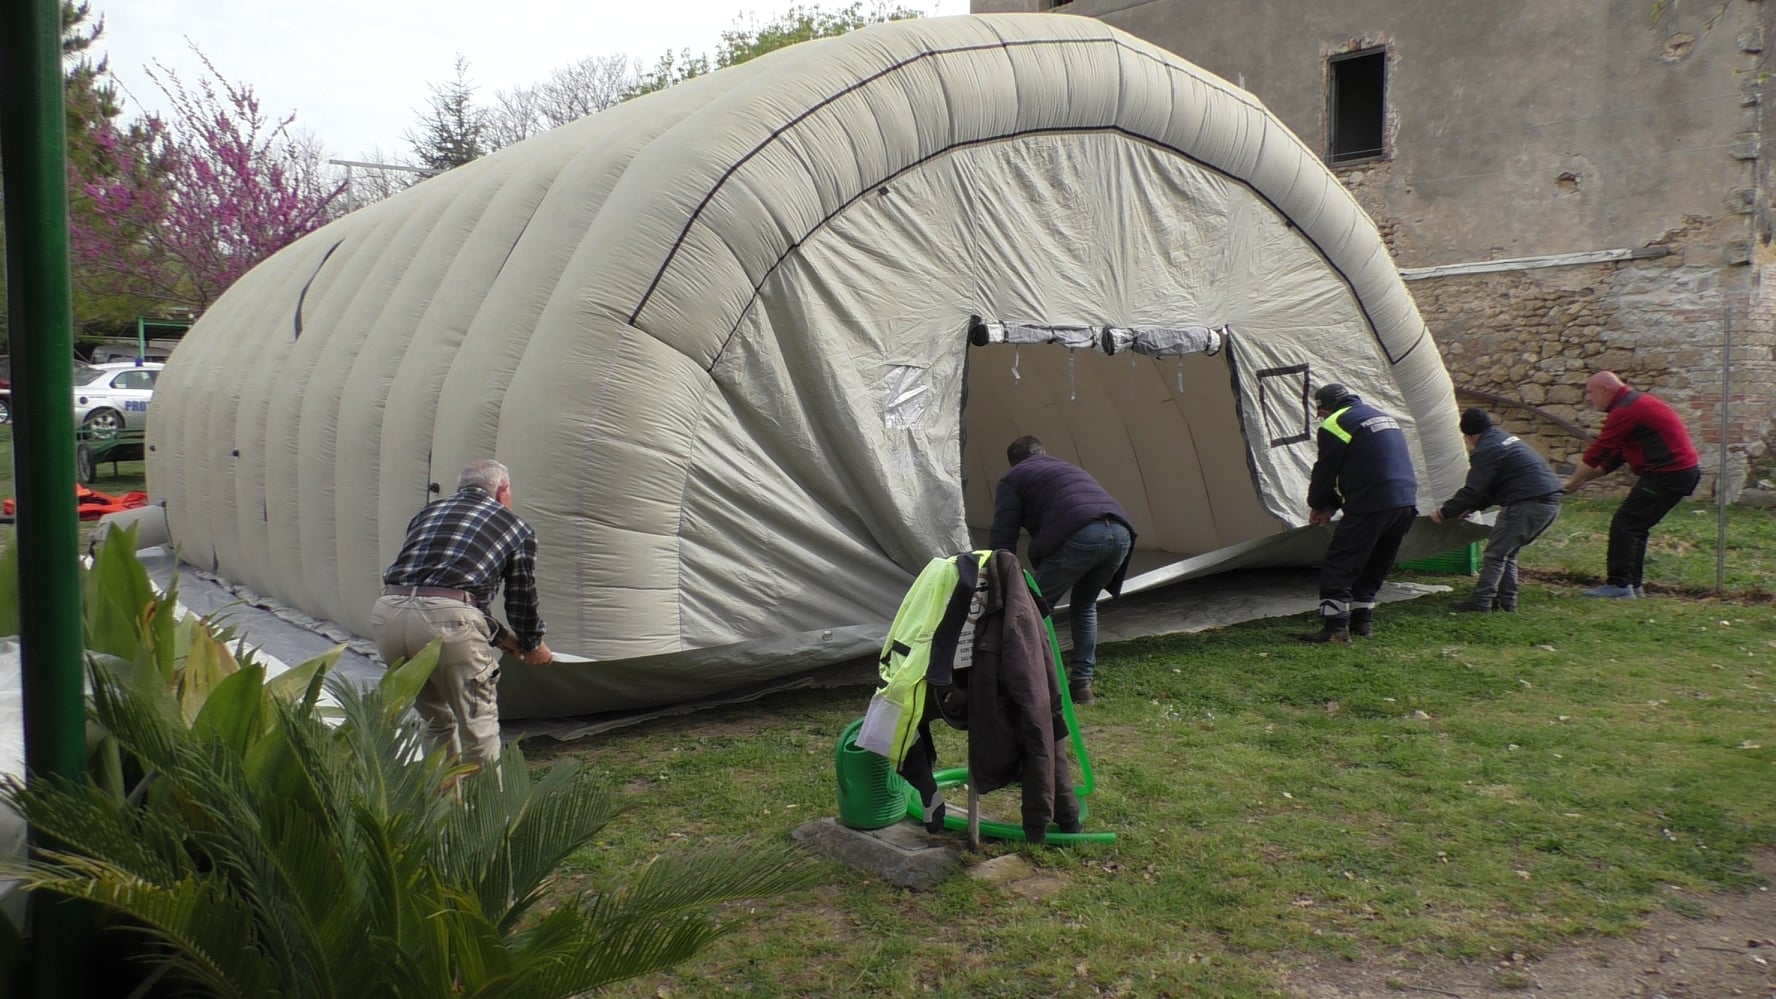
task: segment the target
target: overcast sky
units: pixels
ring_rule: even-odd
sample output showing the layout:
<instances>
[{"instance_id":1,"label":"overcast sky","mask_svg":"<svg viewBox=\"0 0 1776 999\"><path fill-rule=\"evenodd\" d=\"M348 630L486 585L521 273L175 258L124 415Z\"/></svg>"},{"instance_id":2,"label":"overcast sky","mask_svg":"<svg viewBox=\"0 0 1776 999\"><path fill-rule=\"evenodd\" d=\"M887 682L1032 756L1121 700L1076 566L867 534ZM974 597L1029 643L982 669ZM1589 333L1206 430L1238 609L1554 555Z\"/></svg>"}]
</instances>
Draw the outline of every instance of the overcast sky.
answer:
<instances>
[{"instance_id":1,"label":"overcast sky","mask_svg":"<svg viewBox=\"0 0 1776 999\"><path fill-rule=\"evenodd\" d=\"M185 40L196 44L229 82L251 86L269 118L296 113L296 126L318 137L331 157L359 159L379 152L383 157L411 158L403 134L415 127L433 84L453 79L456 55L465 56L478 99L490 104L496 91L542 82L556 68L589 56L623 54L651 65L665 50L713 53L721 31L749 12L764 20L795 5L796 0L531 0L503 3L478 0L93 0L94 12L104 16L105 30L98 47L110 55L112 73L126 89L126 116L163 108L164 100L142 70L154 60L176 71L189 85L202 73ZM899 4L937 16L968 13L968 0L904 0ZM843 8L839 0L824 0L820 7Z\"/></svg>"}]
</instances>

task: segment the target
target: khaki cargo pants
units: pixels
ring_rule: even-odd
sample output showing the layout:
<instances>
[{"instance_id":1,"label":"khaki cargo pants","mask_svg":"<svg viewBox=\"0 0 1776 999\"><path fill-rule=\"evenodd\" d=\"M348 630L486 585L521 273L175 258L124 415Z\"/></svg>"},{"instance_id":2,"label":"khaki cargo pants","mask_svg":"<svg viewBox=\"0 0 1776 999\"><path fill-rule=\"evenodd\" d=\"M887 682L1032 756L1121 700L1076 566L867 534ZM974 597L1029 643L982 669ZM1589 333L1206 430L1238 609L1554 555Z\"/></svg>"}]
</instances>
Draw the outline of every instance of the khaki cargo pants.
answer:
<instances>
[{"instance_id":1,"label":"khaki cargo pants","mask_svg":"<svg viewBox=\"0 0 1776 999\"><path fill-rule=\"evenodd\" d=\"M497 699L500 651L488 644L492 634L485 616L478 608L448 597L381 595L371 613L372 633L385 665L415 655L434 639L442 639L439 660L414 705L424 722L428 742L434 747L443 746L466 762L491 766L498 759L501 746Z\"/></svg>"}]
</instances>

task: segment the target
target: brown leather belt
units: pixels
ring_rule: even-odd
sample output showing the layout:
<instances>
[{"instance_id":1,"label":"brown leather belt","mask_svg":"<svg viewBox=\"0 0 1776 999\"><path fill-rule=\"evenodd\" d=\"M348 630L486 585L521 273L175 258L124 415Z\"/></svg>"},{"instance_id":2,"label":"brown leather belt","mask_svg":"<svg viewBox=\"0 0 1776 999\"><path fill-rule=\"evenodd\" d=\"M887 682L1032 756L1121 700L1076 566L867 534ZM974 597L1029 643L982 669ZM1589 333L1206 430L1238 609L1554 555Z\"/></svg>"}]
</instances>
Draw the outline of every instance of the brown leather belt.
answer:
<instances>
[{"instance_id":1,"label":"brown leather belt","mask_svg":"<svg viewBox=\"0 0 1776 999\"><path fill-rule=\"evenodd\" d=\"M434 597L452 599L477 607L474 597L467 591L443 587L386 585L383 591L384 595L393 596L424 597Z\"/></svg>"}]
</instances>

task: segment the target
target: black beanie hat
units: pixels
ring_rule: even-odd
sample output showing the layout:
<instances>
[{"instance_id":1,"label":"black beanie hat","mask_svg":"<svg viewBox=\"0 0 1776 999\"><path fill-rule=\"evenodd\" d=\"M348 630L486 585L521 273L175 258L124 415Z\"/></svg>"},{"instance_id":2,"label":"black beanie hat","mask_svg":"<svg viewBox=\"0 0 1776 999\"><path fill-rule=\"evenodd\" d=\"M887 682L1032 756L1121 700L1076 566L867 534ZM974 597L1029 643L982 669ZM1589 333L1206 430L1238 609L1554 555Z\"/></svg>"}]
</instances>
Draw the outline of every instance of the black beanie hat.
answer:
<instances>
[{"instance_id":1,"label":"black beanie hat","mask_svg":"<svg viewBox=\"0 0 1776 999\"><path fill-rule=\"evenodd\" d=\"M1348 389L1340 383L1332 382L1321 386L1314 394L1314 401L1318 407L1328 409L1335 409L1338 403L1351 395Z\"/></svg>"},{"instance_id":2,"label":"black beanie hat","mask_svg":"<svg viewBox=\"0 0 1776 999\"><path fill-rule=\"evenodd\" d=\"M1461 431L1464 435L1480 435L1492 426L1491 421L1487 413L1478 408L1469 408L1461 414L1459 426Z\"/></svg>"}]
</instances>

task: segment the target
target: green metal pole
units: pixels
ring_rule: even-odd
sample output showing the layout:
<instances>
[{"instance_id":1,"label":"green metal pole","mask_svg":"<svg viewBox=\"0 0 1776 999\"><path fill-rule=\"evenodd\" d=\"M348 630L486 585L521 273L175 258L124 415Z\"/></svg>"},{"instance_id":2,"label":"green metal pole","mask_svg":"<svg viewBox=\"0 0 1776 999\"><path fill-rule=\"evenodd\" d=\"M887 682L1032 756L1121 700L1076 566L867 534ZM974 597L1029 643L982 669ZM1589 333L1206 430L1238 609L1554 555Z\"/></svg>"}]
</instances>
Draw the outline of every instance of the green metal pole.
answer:
<instances>
[{"instance_id":1,"label":"green metal pole","mask_svg":"<svg viewBox=\"0 0 1776 999\"><path fill-rule=\"evenodd\" d=\"M77 777L84 769L83 632L77 564L78 522L74 499L74 431L72 417L72 333L60 0L8 0L0 5L0 124L13 385L12 390L17 500L15 543L19 546L22 672L27 780L52 775ZM36 894L30 901L33 994L40 997L83 995L91 941L86 910Z\"/></svg>"}]
</instances>

